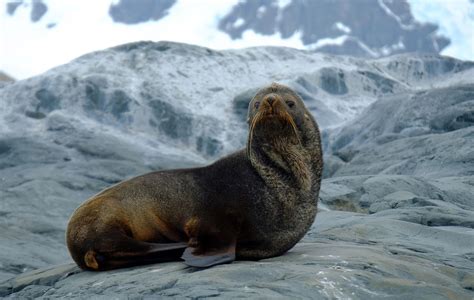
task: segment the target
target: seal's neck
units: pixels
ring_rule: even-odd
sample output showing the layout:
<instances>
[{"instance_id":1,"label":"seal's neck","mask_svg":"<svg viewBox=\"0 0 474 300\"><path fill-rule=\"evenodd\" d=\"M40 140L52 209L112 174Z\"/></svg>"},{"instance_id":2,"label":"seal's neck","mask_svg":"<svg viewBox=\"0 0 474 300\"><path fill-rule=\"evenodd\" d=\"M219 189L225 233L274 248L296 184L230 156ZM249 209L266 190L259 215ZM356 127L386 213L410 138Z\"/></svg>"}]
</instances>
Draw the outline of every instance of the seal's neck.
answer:
<instances>
[{"instance_id":1,"label":"seal's neck","mask_svg":"<svg viewBox=\"0 0 474 300\"><path fill-rule=\"evenodd\" d=\"M312 185L312 174L309 153L299 144L295 144L283 139L272 139L274 140L260 141L247 145L247 154L253 167L270 187L277 188L282 188L282 184L286 188L293 188L298 190L309 191Z\"/></svg>"}]
</instances>

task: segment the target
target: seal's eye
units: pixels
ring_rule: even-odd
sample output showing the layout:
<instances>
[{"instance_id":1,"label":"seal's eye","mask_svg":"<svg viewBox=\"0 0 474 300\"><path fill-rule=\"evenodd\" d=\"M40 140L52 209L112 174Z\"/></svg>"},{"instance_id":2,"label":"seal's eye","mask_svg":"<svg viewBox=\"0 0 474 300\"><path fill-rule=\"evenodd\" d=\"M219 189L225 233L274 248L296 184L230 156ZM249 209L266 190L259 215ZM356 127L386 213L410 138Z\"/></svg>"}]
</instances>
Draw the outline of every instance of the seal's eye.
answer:
<instances>
[{"instance_id":1,"label":"seal's eye","mask_svg":"<svg viewBox=\"0 0 474 300\"><path fill-rule=\"evenodd\" d=\"M294 107L295 103L294 101L288 100L287 99L286 104L289 105L287 106L291 108Z\"/></svg>"},{"instance_id":2,"label":"seal's eye","mask_svg":"<svg viewBox=\"0 0 474 300\"><path fill-rule=\"evenodd\" d=\"M257 100L254 104L255 109L258 109L260 105L260 102L258 101Z\"/></svg>"}]
</instances>

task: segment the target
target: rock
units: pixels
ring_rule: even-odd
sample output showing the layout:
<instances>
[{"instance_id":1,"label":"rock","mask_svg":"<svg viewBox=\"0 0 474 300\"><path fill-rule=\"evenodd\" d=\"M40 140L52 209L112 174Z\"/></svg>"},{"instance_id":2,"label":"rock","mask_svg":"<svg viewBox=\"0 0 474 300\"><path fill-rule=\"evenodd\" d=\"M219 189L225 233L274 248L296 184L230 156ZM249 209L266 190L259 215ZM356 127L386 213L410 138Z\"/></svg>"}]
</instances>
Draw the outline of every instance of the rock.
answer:
<instances>
[{"instance_id":1,"label":"rock","mask_svg":"<svg viewBox=\"0 0 474 300\"><path fill-rule=\"evenodd\" d=\"M433 89L426 91L418 91L414 95L400 94L395 96L383 98L368 107L362 116L353 121L353 126L347 126L339 133L333 144L332 151L340 151L346 147L357 147L369 140L375 144L383 144L396 139L419 136L434 133L438 134L452 131L474 125L474 120L470 116L474 111L474 84L455 86L447 88ZM388 137L393 134L393 138Z\"/></svg>"},{"instance_id":2,"label":"rock","mask_svg":"<svg viewBox=\"0 0 474 300\"><path fill-rule=\"evenodd\" d=\"M176 0L155 1L151 0L142 0L136 1L125 0L121 0L116 3L112 3L109 9L109 14L115 22L129 24L136 24L141 22L154 21L158 20L164 17L168 14L168 10L175 4Z\"/></svg>"},{"instance_id":3,"label":"rock","mask_svg":"<svg viewBox=\"0 0 474 300\"><path fill-rule=\"evenodd\" d=\"M48 10L48 9L47 5L42 2L41 0L37 0L32 3L32 9L31 13L30 18L32 22L36 22L40 20Z\"/></svg>"},{"instance_id":4,"label":"rock","mask_svg":"<svg viewBox=\"0 0 474 300\"><path fill-rule=\"evenodd\" d=\"M365 191L360 187L362 184L368 177L340 177L338 178L324 179L319 196L321 202L325 204L332 209L346 211L363 212L367 212L367 208L362 208L360 205L360 199Z\"/></svg>"},{"instance_id":5,"label":"rock","mask_svg":"<svg viewBox=\"0 0 474 300\"><path fill-rule=\"evenodd\" d=\"M415 207L422 206L437 206L454 207L469 210L474 210L474 203L471 196L474 195L474 184L472 184L472 176L466 177L448 177L441 180L435 180L427 178L403 175L362 175L360 176L354 175L352 176L344 176L324 179L320 194L320 200L333 209L375 213L374 212L405 206ZM341 207L348 207L353 209L341 209ZM445 184L444 181L447 181L453 185Z\"/></svg>"},{"instance_id":6,"label":"rock","mask_svg":"<svg viewBox=\"0 0 474 300\"><path fill-rule=\"evenodd\" d=\"M403 138L381 145L373 145L370 148L369 143L364 144L360 149L354 150L350 150L355 154L332 175L334 176L340 176L360 174L399 174L421 176L425 176L433 178L446 177L459 175L464 176L469 176L473 175L472 161L474 160L471 142L474 136L474 126L460 130L442 134L434 134L417 137ZM403 151L410 149L409 155Z\"/></svg>"},{"instance_id":7,"label":"rock","mask_svg":"<svg viewBox=\"0 0 474 300\"><path fill-rule=\"evenodd\" d=\"M474 144L474 122L471 116L474 112L474 84L468 84L417 92L410 96L405 94L382 98L368 107L366 111L359 117L346 126L329 134L331 140L326 155L338 157L343 162L332 167L331 176L337 176L361 174L401 174L433 177L445 177L458 175L467 176L473 175L472 163L474 159L474 154L471 150ZM410 149L409 155L404 149Z\"/></svg>"},{"instance_id":8,"label":"rock","mask_svg":"<svg viewBox=\"0 0 474 300\"><path fill-rule=\"evenodd\" d=\"M384 98L375 103L358 118L338 131L330 133L334 139L328 143L328 151L336 150L328 159L338 158L336 171L332 170L333 177L323 181L321 200L329 205L336 203L344 203L344 207L351 207L360 212L367 208L371 215L351 216L347 213L335 219L338 225L333 228L320 228L319 238L323 235L332 240L343 240L359 244L380 245L395 256L421 257L431 260L434 268L440 270L436 263L441 262L463 272L460 287L471 293L473 284L472 265L474 233L473 228L474 185L472 180L473 160L470 156L472 145L472 125L460 126L430 126L441 114L455 110L452 105L446 105L439 95L462 104L457 111L463 116L471 108L461 103L470 103L472 95L463 88L451 90L449 97L447 91L429 91L431 103L426 114L421 114L425 107L424 99L409 99L393 103ZM443 258L444 253L456 253L456 255ZM448 296L433 295L432 298L448 298ZM404 296L401 290L399 298L413 297L413 295ZM406 130L418 126L424 130ZM410 117L410 113L418 113L416 117ZM402 108L417 104L419 107ZM333 219L320 221L331 223ZM340 209L336 204L329 207ZM319 237L311 233L307 236ZM430 160L424 155L431 155ZM403 112L397 116L397 111ZM434 114L429 111L439 111Z\"/></svg>"},{"instance_id":9,"label":"rock","mask_svg":"<svg viewBox=\"0 0 474 300\"><path fill-rule=\"evenodd\" d=\"M474 210L474 204L472 196L474 193L474 176L468 176L464 177L449 177L432 180L429 182L437 188L443 190L447 194L448 194L452 202L459 206L470 210Z\"/></svg>"},{"instance_id":10,"label":"rock","mask_svg":"<svg viewBox=\"0 0 474 300\"><path fill-rule=\"evenodd\" d=\"M474 291L474 238L474 198L472 98L474 87L473 64L433 55L403 55L376 60L326 56L287 48L266 47L225 51L217 51L185 44L141 42L123 45L87 55L36 77L0 86L0 295L12 298L86 298L100 295L104 297L215 297L401 299L409 297L424 299L472 299ZM286 255L258 262L237 262L204 270L191 269L180 262L145 266L101 273L81 272L71 262L64 241L64 232L69 216L80 203L106 187L128 178L155 170L203 165L243 146L246 139L246 108L257 87L273 81L287 84L298 91L322 128L325 167L320 210L316 222L301 243Z\"/></svg>"},{"instance_id":11,"label":"rock","mask_svg":"<svg viewBox=\"0 0 474 300\"><path fill-rule=\"evenodd\" d=\"M289 252L282 256L257 262L240 261L203 270L187 267L181 262L159 264L98 273L79 271L72 263L23 274L0 285L0 295L16 298L31 297L66 297L81 298L99 294L105 297L181 297L186 298L209 297L314 298L338 298L373 299L382 297L400 299L414 296L420 299L471 299L474 282L470 272L474 267L474 262L464 256L472 252L474 231L443 234L445 230L396 220L388 220L375 214L370 216L345 212L320 212L315 224L305 239ZM431 247L420 248L419 241Z\"/></svg>"}]
</instances>

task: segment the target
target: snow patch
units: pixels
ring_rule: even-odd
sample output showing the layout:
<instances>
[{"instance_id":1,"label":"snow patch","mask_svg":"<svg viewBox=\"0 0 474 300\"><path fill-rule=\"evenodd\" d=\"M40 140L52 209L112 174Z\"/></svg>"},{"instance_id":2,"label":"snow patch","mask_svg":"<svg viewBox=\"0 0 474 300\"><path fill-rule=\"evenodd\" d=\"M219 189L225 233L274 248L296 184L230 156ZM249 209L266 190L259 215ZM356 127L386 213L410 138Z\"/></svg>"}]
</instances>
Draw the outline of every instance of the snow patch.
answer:
<instances>
[{"instance_id":1,"label":"snow patch","mask_svg":"<svg viewBox=\"0 0 474 300\"><path fill-rule=\"evenodd\" d=\"M306 46L310 49L313 50L315 50L324 46L331 45L341 45L347 40L348 36L347 35L343 35L335 38L326 38L320 39L316 42Z\"/></svg>"},{"instance_id":2,"label":"snow patch","mask_svg":"<svg viewBox=\"0 0 474 300\"><path fill-rule=\"evenodd\" d=\"M289 5L290 3L291 5L292 0L277 0L277 4L280 9L282 9Z\"/></svg>"},{"instance_id":3,"label":"snow patch","mask_svg":"<svg viewBox=\"0 0 474 300\"><path fill-rule=\"evenodd\" d=\"M239 18L234 22L233 27L236 28L237 28L241 26L245 23L245 20L243 18Z\"/></svg>"},{"instance_id":4,"label":"snow patch","mask_svg":"<svg viewBox=\"0 0 474 300\"><path fill-rule=\"evenodd\" d=\"M340 22L337 22L334 24L335 28L336 28L345 33L348 34L351 32L351 28Z\"/></svg>"},{"instance_id":5,"label":"snow patch","mask_svg":"<svg viewBox=\"0 0 474 300\"><path fill-rule=\"evenodd\" d=\"M357 38L353 38L353 41L357 42L359 46L371 56L374 58L376 58L380 56L378 53L374 51L368 46L359 39Z\"/></svg>"},{"instance_id":6,"label":"snow patch","mask_svg":"<svg viewBox=\"0 0 474 300\"><path fill-rule=\"evenodd\" d=\"M244 31L242 35L242 44L237 48L241 48L251 47L256 45L267 46L282 46L301 49L305 47L302 42L301 37L301 32L297 31L290 37L285 39L282 38L280 33L278 32L272 35L264 35L260 34L248 29L248 30Z\"/></svg>"},{"instance_id":7,"label":"snow patch","mask_svg":"<svg viewBox=\"0 0 474 300\"><path fill-rule=\"evenodd\" d=\"M474 61L474 3L468 0L454 0L450 1L442 0L432 0L428 1L422 0L408 0L415 19L421 22L431 22L439 24L439 34L447 36L451 39L451 44L444 48L441 54L450 56L465 60L469 60Z\"/></svg>"},{"instance_id":8,"label":"snow patch","mask_svg":"<svg viewBox=\"0 0 474 300\"><path fill-rule=\"evenodd\" d=\"M260 6L257 10L257 18L259 18L263 17L263 16L266 12L267 10L265 6Z\"/></svg>"}]
</instances>

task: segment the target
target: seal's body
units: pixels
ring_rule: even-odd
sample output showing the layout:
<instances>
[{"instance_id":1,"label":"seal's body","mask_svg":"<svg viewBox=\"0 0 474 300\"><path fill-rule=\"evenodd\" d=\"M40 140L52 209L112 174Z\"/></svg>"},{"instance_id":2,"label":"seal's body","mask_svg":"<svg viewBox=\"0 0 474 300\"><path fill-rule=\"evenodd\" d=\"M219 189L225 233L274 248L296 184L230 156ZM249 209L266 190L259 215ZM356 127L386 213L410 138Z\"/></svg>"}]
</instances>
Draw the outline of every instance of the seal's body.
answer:
<instances>
[{"instance_id":1,"label":"seal's body","mask_svg":"<svg viewBox=\"0 0 474 300\"><path fill-rule=\"evenodd\" d=\"M225 157L206 167L155 172L136 177L108 188L84 203L74 212L67 229L67 244L72 257L82 269L103 270L146 263L176 260L182 257L189 266L205 267L238 259L256 260L284 254L301 239L314 221L321 178L322 158L320 138L317 126L298 95L288 88L278 84L274 84L259 91L249 105L249 120L250 130L247 148Z\"/></svg>"}]
</instances>

